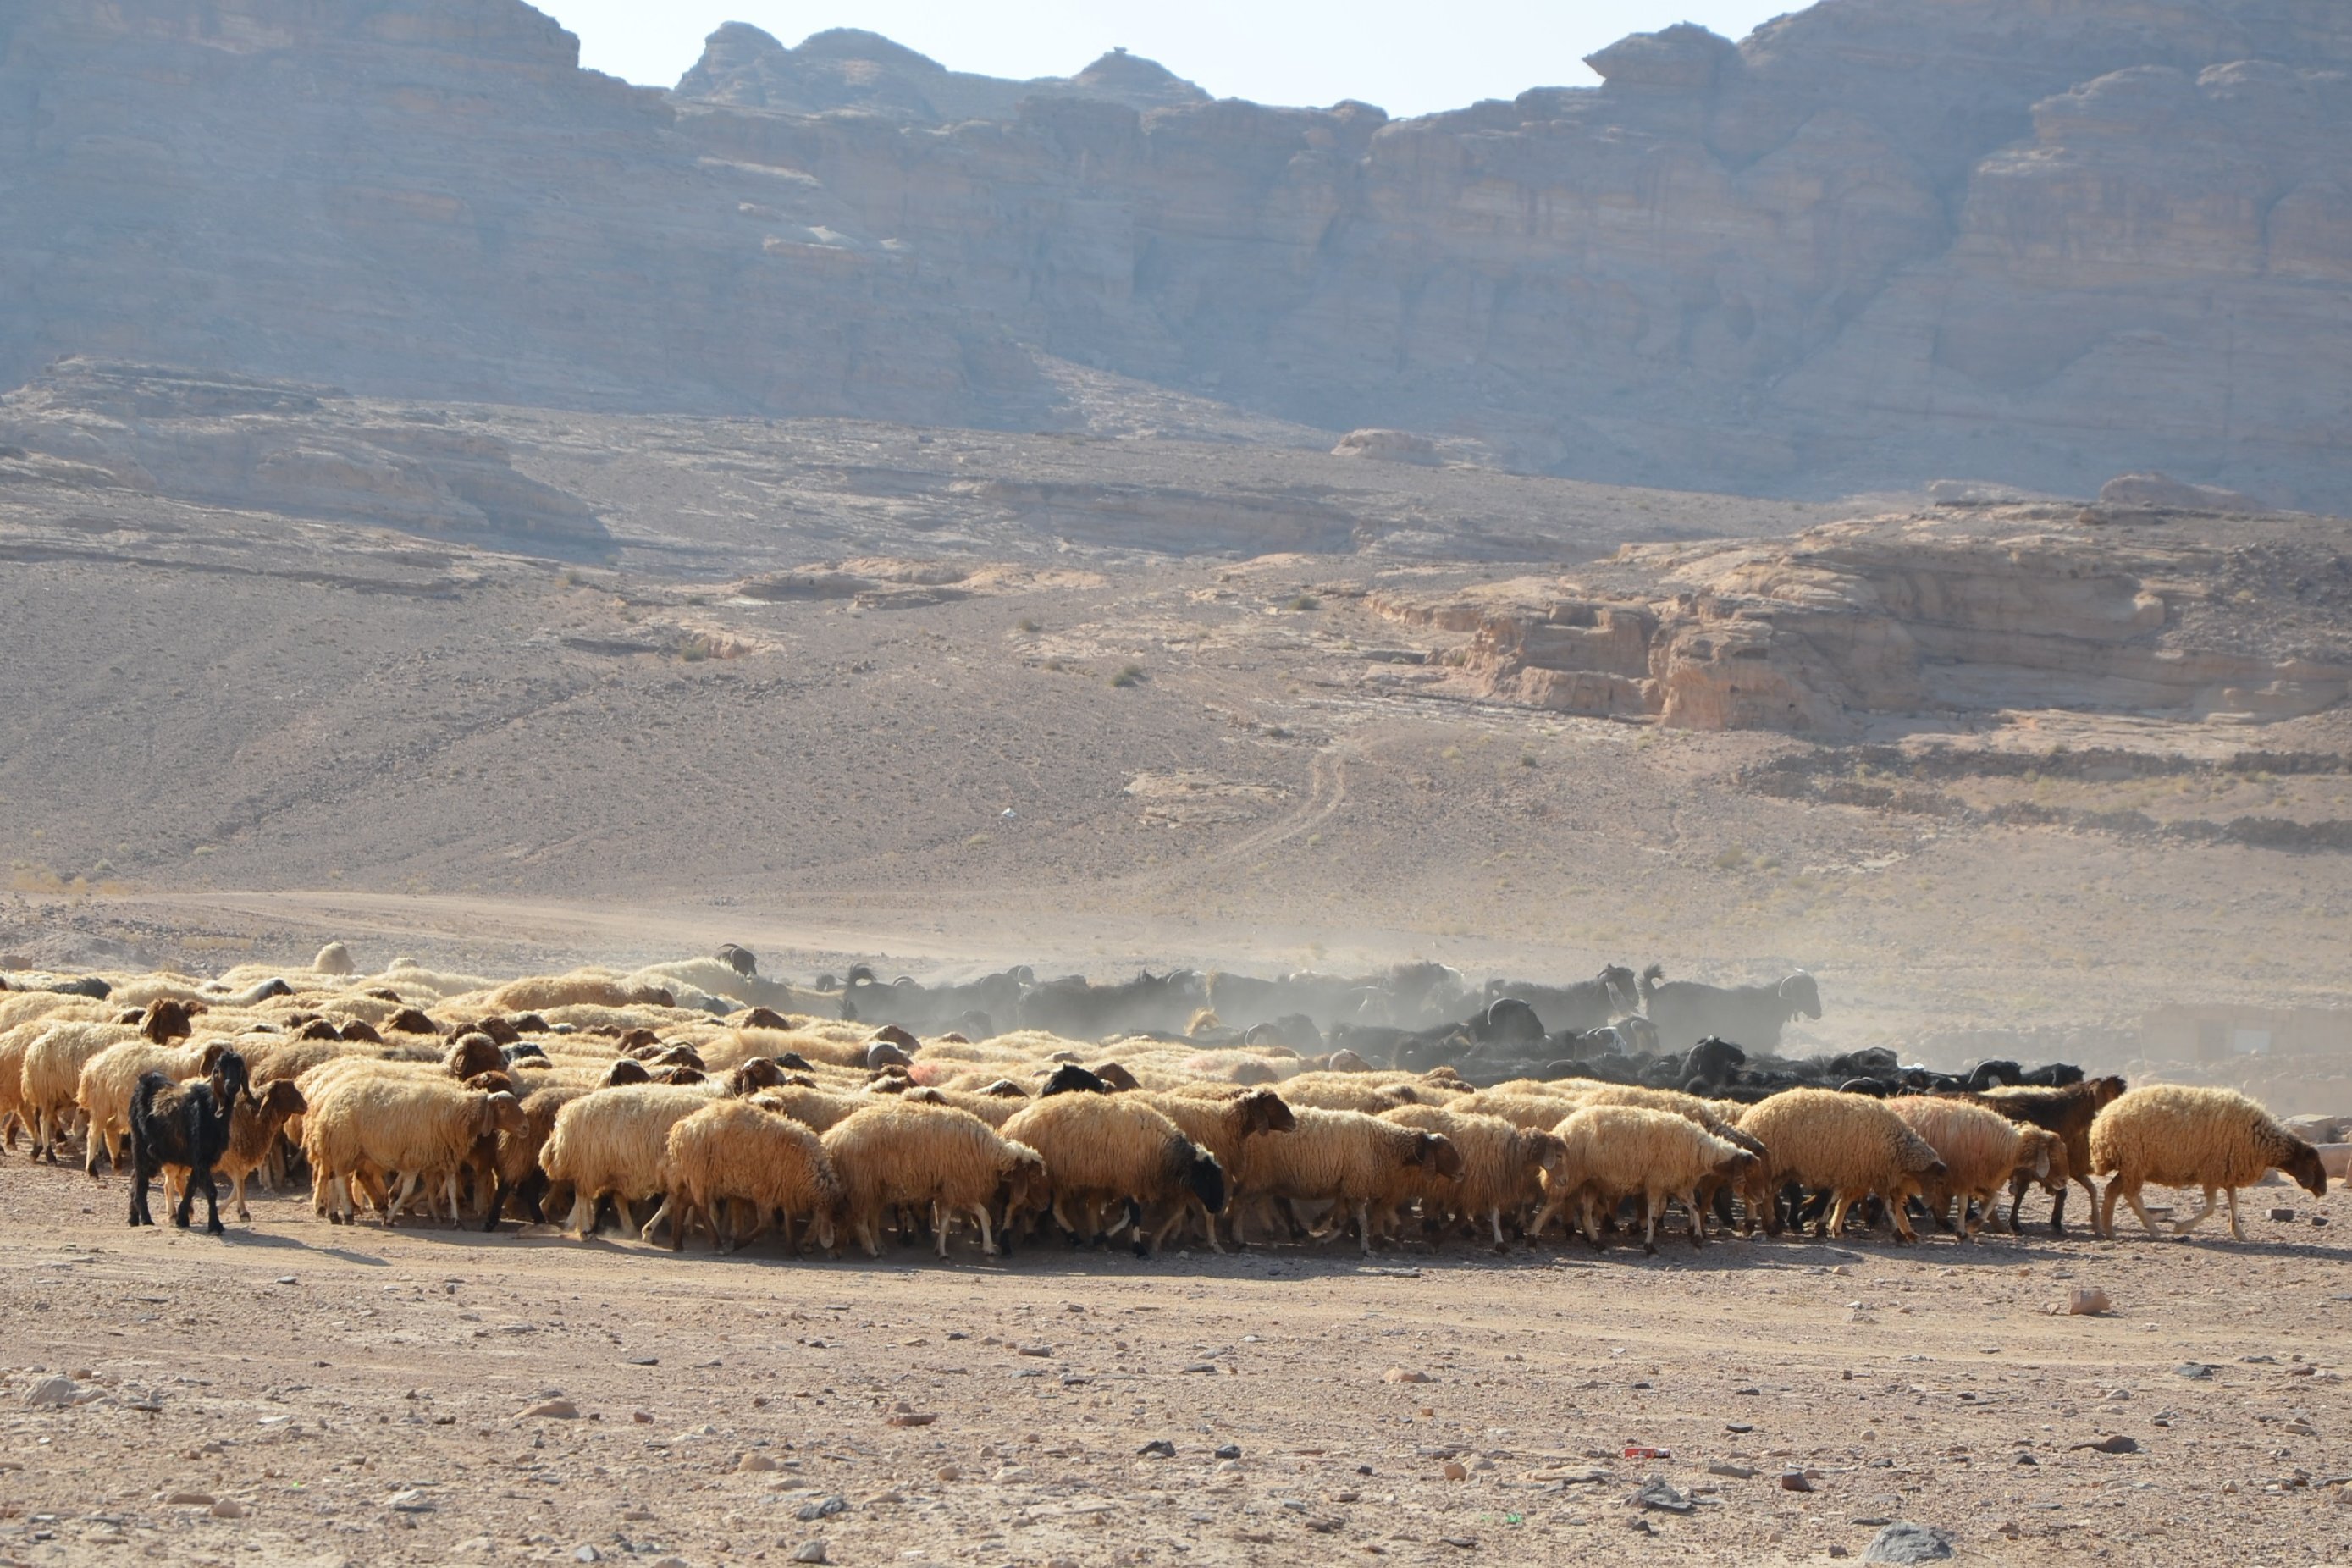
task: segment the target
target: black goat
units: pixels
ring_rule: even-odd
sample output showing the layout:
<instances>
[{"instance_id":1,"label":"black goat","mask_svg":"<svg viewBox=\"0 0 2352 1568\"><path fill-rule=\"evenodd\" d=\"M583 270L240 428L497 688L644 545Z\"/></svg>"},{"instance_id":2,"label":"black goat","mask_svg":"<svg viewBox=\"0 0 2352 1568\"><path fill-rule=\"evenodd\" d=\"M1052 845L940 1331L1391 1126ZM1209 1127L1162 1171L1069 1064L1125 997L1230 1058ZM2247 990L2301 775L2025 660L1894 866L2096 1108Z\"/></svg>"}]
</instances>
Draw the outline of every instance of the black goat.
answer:
<instances>
[{"instance_id":1,"label":"black goat","mask_svg":"<svg viewBox=\"0 0 2352 1568\"><path fill-rule=\"evenodd\" d=\"M184 1085L175 1084L162 1072L149 1071L140 1078L130 1111L134 1180L129 1221L133 1226L155 1224L149 1209L149 1186L167 1164L184 1165L189 1173L173 1218L176 1226L188 1228L196 1189L201 1184L208 1203L207 1234L223 1234L214 1165L229 1148L231 1118L239 1099L252 1101L246 1062L234 1049L223 1051L206 1079Z\"/></svg>"},{"instance_id":2,"label":"black goat","mask_svg":"<svg viewBox=\"0 0 2352 1568\"><path fill-rule=\"evenodd\" d=\"M1077 1064L1065 1062L1049 1077L1041 1091L1041 1097L1074 1092L1106 1094L1113 1092L1112 1087L1105 1079Z\"/></svg>"}]
</instances>

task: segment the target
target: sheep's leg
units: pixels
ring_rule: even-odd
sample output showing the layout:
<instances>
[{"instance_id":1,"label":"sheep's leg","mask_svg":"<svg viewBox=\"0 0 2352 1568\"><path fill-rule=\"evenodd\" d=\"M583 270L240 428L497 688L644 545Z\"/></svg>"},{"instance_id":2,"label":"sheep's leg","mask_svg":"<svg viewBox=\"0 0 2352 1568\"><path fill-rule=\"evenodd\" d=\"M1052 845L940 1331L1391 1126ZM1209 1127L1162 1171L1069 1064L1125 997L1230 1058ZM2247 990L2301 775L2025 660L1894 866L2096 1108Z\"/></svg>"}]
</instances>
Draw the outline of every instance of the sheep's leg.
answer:
<instances>
[{"instance_id":1,"label":"sheep's leg","mask_svg":"<svg viewBox=\"0 0 2352 1568\"><path fill-rule=\"evenodd\" d=\"M2243 1243L2246 1238L2241 1227L2238 1211L2236 1188L2231 1186L2225 1189L2227 1196L2231 1233L2234 1239Z\"/></svg>"},{"instance_id":2,"label":"sheep's leg","mask_svg":"<svg viewBox=\"0 0 2352 1568\"><path fill-rule=\"evenodd\" d=\"M2172 1231L2176 1237L2185 1237L2200 1224L2213 1214L2216 1208L2216 1189L2210 1184L2202 1189L2202 1205L2197 1214L2186 1220L2174 1222Z\"/></svg>"},{"instance_id":3,"label":"sheep's leg","mask_svg":"<svg viewBox=\"0 0 2352 1568\"><path fill-rule=\"evenodd\" d=\"M1656 1223L1662 1205L1658 1194L1646 1191L1643 1195L1643 1248L1646 1256L1655 1256L1657 1251L1654 1242Z\"/></svg>"},{"instance_id":4,"label":"sheep's leg","mask_svg":"<svg viewBox=\"0 0 2352 1568\"><path fill-rule=\"evenodd\" d=\"M654 1234L663 1220L671 1216L672 1195L665 1194L651 1215L638 1230L640 1241L650 1245ZM634 1221L634 1212L616 1195L616 1206L622 1207L625 1225ZM673 1221L673 1233L682 1228L677 1221Z\"/></svg>"},{"instance_id":5,"label":"sheep's leg","mask_svg":"<svg viewBox=\"0 0 2352 1568\"><path fill-rule=\"evenodd\" d=\"M240 1172L233 1180L234 1196L237 1216L241 1222L250 1222L251 1217L246 1196L246 1184L251 1172Z\"/></svg>"},{"instance_id":6,"label":"sheep's leg","mask_svg":"<svg viewBox=\"0 0 2352 1568\"><path fill-rule=\"evenodd\" d=\"M2147 1236L2152 1238L2159 1238L2161 1234L2144 1207L2138 1185L2135 1184L2123 1191L2123 1196L2141 1222ZM2112 1240L2115 1236L2112 1218L2114 1194L2120 1181L2119 1177L2117 1182L2111 1183L2106 1205L2108 1213L2105 1228L2106 1237Z\"/></svg>"},{"instance_id":7,"label":"sheep's leg","mask_svg":"<svg viewBox=\"0 0 2352 1568\"><path fill-rule=\"evenodd\" d=\"M129 1224L133 1226L152 1226L154 1223L149 1206L149 1184L152 1173L142 1153L135 1163L133 1187L130 1206Z\"/></svg>"},{"instance_id":8,"label":"sheep's leg","mask_svg":"<svg viewBox=\"0 0 2352 1568\"><path fill-rule=\"evenodd\" d=\"M85 1141L84 1173L94 1181L99 1176L99 1163L102 1156L110 1154L110 1140L94 1125L90 1134Z\"/></svg>"},{"instance_id":9,"label":"sheep's leg","mask_svg":"<svg viewBox=\"0 0 2352 1568\"><path fill-rule=\"evenodd\" d=\"M595 1215L595 1198L584 1185L575 1189L573 1205L566 1224L572 1231L576 1239L583 1242L589 1239Z\"/></svg>"},{"instance_id":10,"label":"sheep's leg","mask_svg":"<svg viewBox=\"0 0 2352 1568\"><path fill-rule=\"evenodd\" d=\"M1361 1255L1369 1259L1372 1250L1368 1201L1360 1200L1354 1205L1353 1211L1359 1233Z\"/></svg>"},{"instance_id":11,"label":"sheep's leg","mask_svg":"<svg viewBox=\"0 0 2352 1568\"><path fill-rule=\"evenodd\" d=\"M1600 1229L1593 1199L1589 1192L1580 1196L1579 1225L1587 1240L1597 1255L1605 1250Z\"/></svg>"},{"instance_id":12,"label":"sheep's leg","mask_svg":"<svg viewBox=\"0 0 2352 1568\"><path fill-rule=\"evenodd\" d=\"M1217 1215L1206 1208L1206 1205L1195 1196L1190 1200L1200 1212L1209 1245L1213 1252L1222 1256L1225 1250L1219 1240L1217 1233Z\"/></svg>"},{"instance_id":13,"label":"sheep's leg","mask_svg":"<svg viewBox=\"0 0 2352 1568\"><path fill-rule=\"evenodd\" d=\"M1504 1236L1501 1225L1501 1207L1498 1204L1490 1205L1486 1211L1486 1217L1494 1240L1494 1246L1498 1252L1507 1251L1507 1243Z\"/></svg>"},{"instance_id":14,"label":"sheep's leg","mask_svg":"<svg viewBox=\"0 0 2352 1568\"><path fill-rule=\"evenodd\" d=\"M979 1228L982 1239L982 1251L983 1256L993 1257L999 1254L986 1203L972 1205L971 1212Z\"/></svg>"},{"instance_id":15,"label":"sheep's leg","mask_svg":"<svg viewBox=\"0 0 2352 1568\"><path fill-rule=\"evenodd\" d=\"M382 1223L388 1229L396 1225L398 1216L404 1209L419 1185L419 1173L394 1173L399 1178L396 1189L389 1179L385 1185L387 1200L379 1204Z\"/></svg>"},{"instance_id":16,"label":"sheep's leg","mask_svg":"<svg viewBox=\"0 0 2352 1568\"><path fill-rule=\"evenodd\" d=\"M506 1205L514 1190L501 1173L495 1181L482 1229L485 1234L495 1233L502 1220Z\"/></svg>"},{"instance_id":17,"label":"sheep's leg","mask_svg":"<svg viewBox=\"0 0 2352 1568\"><path fill-rule=\"evenodd\" d=\"M1702 1210L1694 1191L1682 1194L1682 1200L1685 1205L1689 1219L1688 1233L1695 1250L1701 1248L1705 1246L1704 1226Z\"/></svg>"},{"instance_id":18,"label":"sheep's leg","mask_svg":"<svg viewBox=\"0 0 2352 1568\"><path fill-rule=\"evenodd\" d=\"M2087 1164L2087 1153L2082 1163L2073 1165L2075 1173L2074 1179L2084 1188L2091 1205L2095 1225L2100 1225L2106 1237L2113 1237L2111 1208L2103 1215L2100 1193L2088 1175L2080 1173ZM2064 1205L2066 1192L2063 1188L2053 1203L2052 1225L2054 1234L2063 1235L2060 1213ZM2074 1159L2074 1152L2070 1150L2070 1163Z\"/></svg>"},{"instance_id":19,"label":"sheep's leg","mask_svg":"<svg viewBox=\"0 0 2352 1568\"><path fill-rule=\"evenodd\" d=\"M208 1211L206 1233L210 1235L221 1235L226 1232L219 1213L219 1195L217 1179L212 1168L208 1165L192 1174L188 1197L193 1198L194 1175L200 1173L204 1182Z\"/></svg>"}]
</instances>

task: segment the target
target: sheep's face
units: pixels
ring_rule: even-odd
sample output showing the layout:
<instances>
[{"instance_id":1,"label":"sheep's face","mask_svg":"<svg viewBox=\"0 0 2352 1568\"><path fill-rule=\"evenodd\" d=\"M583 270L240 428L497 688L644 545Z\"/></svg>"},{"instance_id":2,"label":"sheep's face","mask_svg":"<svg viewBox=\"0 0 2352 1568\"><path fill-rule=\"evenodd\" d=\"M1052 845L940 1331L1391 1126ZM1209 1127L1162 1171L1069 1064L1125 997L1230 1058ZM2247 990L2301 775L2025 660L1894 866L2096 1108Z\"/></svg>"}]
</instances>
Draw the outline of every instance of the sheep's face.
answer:
<instances>
[{"instance_id":1,"label":"sheep's face","mask_svg":"<svg viewBox=\"0 0 2352 1568\"><path fill-rule=\"evenodd\" d=\"M1297 1124L1296 1115L1288 1104L1271 1089L1256 1089L1242 1097L1244 1134L1293 1131Z\"/></svg>"},{"instance_id":2,"label":"sheep's face","mask_svg":"<svg viewBox=\"0 0 2352 1568\"><path fill-rule=\"evenodd\" d=\"M1115 1091L1132 1091L1139 1089L1140 1084L1130 1070L1122 1064L1115 1061L1108 1061L1092 1069L1095 1076Z\"/></svg>"},{"instance_id":3,"label":"sheep's face","mask_svg":"<svg viewBox=\"0 0 2352 1568\"><path fill-rule=\"evenodd\" d=\"M1458 1180L1464 1168L1464 1161L1459 1150L1450 1140L1440 1134L1423 1133L1417 1143L1413 1163L1425 1165L1444 1179Z\"/></svg>"},{"instance_id":4,"label":"sheep's face","mask_svg":"<svg viewBox=\"0 0 2352 1568\"><path fill-rule=\"evenodd\" d=\"M1743 1192L1749 1184L1759 1163L1755 1155L1745 1149L1733 1149L1727 1156L1719 1158L1713 1169L1713 1175Z\"/></svg>"},{"instance_id":5,"label":"sheep's face","mask_svg":"<svg viewBox=\"0 0 2352 1568\"><path fill-rule=\"evenodd\" d=\"M2121 1097L2126 1090L2126 1080L2117 1075L2089 1080L2091 1093L2090 1098L2095 1107L2103 1108Z\"/></svg>"},{"instance_id":6,"label":"sheep's face","mask_svg":"<svg viewBox=\"0 0 2352 1568\"><path fill-rule=\"evenodd\" d=\"M2324 1196L2326 1190L2326 1173L2316 1149L2310 1144L2297 1139L2284 1169L2300 1185L2315 1196Z\"/></svg>"},{"instance_id":7,"label":"sheep's face","mask_svg":"<svg viewBox=\"0 0 2352 1568\"><path fill-rule=\"evenodd\" d=\"M1816 980L1810 974L1801 971L1787 977L1779 987L1779 993L1795 1012L1816 1021L1822 1016L1822 1009Z\"/></svg>"},{"instance_id":8,"label":"sheep's face","mask_svg":"<svg viewBox=\"0 0 2352 1568\"><path fill-rule=\"evenodd\" d=\"M281 1124L303 1114L307 1110L307 1101L293 1079L279 1079L270 1083L259 1100L265 1115L278 1120Z\"/></svg>"}]
</instances>

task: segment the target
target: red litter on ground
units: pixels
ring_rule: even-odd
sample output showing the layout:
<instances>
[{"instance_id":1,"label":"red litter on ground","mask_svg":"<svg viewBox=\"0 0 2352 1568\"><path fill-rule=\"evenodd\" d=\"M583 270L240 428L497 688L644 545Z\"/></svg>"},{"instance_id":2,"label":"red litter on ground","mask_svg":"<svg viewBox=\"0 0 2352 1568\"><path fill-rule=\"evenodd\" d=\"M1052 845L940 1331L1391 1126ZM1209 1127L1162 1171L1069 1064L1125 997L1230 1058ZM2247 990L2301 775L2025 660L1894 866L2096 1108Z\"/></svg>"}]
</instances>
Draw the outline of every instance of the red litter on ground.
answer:
<instances>
[{"instance_id":1,"label":"red litter on ground","mask_svg":"<svg viewBox=\"0 0 2352 1568\"><path fill-rule=\"evenodd\" d=\"M1672 1449L1639 1445L1627 1445L1622 1451L1622 1458L1629 1458L1654 1459L1672 1458Z\"/></svg>"}]
</instances>

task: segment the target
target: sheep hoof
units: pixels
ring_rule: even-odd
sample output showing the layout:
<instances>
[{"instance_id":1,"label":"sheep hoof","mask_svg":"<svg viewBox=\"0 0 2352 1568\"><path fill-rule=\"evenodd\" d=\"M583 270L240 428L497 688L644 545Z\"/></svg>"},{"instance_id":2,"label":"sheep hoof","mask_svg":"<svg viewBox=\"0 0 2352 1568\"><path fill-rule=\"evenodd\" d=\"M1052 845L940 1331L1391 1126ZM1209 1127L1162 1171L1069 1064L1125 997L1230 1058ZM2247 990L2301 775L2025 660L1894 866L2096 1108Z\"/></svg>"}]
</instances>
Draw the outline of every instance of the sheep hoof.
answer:
<instances>
[{"instance_id":1,"label":"sheep hoof","mask_svg":"<svg viewBox=\"0 0 2352 1568\"><path fill-rule=\"evenodd\" d=\"M1644 1241L1643 1247L1645 1256L1654 1257L1658 1256L1658 1250L1654 1242Z\"/></svg>"}]
</instances>

